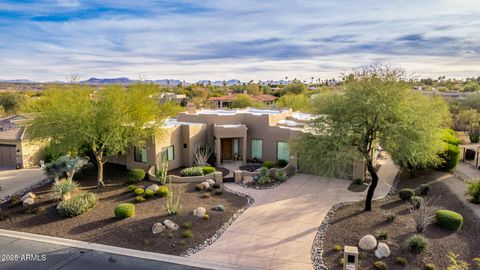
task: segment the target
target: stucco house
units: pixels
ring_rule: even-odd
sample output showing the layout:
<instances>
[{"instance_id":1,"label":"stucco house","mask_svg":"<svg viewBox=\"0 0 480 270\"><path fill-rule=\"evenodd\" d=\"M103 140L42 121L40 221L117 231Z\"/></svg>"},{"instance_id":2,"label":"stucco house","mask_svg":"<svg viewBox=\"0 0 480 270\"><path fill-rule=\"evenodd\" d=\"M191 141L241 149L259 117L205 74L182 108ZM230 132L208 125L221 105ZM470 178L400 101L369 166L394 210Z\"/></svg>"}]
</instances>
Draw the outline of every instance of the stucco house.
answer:
<instances>
[{"instance_id":1,"label":"stucco house","mask_svg":"<svg viewBox=\"0 0 480 270\"><path fill-rule=\"evenodd\" d=\"M214 108L230 108L232 105L235 99L238 94L233 93L229 93L228 95L217 97L211 97L208 99L208 103L209 107ZM250 95L246 93L243 94L247 96L253 101L256 102L260 102L266 105L271 105L278 98L276 97L268 94Z\"/></svg>"},{"instance_id":2,"label":"stucco house","mask_svg":"<svg viewBox=\"0 0 480 270\"><path fill-rule=\"evenodd\" d=\"M123 164L129 169L136 168L149 169L157 164L162 156L168 159L169 169L194 166L194 150L196 145L210 145L214 147L215 159L215 166L221 166L224 162L233 161L239 161L245 164L250 160L267 161L285 160L298 167L297 156L289 151L289 140L298 134L305 131L308 126L308 121L314 117L304 113L296 112L286 109L255 109L251 108L230 110L220 109L205 109L197 110L193 107L187 107L187 112L182 112L175 118L167 119L163 126L143 148L133 147L123 156L109 158L109 162ZM352 178L363 178L364 167L360 169L353 166Z\"/></svg>"}]
</instances>

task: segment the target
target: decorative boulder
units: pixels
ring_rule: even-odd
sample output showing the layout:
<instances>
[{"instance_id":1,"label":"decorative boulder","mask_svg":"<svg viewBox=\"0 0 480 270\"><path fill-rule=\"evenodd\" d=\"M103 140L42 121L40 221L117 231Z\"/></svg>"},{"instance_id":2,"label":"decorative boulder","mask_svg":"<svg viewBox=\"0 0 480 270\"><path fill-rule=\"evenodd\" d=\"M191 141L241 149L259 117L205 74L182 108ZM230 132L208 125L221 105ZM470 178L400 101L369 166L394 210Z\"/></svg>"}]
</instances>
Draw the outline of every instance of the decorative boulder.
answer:
<instances>
[{"instance_id":1,"label":"decorative boulder","mask_svg":"<svg viewBox=\"0 0 480 270\"><path fill-rule=\"evenodd\" d=\"M33 192L30 192L26 193L26 194L22 196L20 200L23 201L29 198L34 199L38 198L37 197Z\"/></svg>"},{"instance_id":2,"label":"decorative boulder","mask_svg":"<svg viewBox=\"0 0 480 270\"><path fill-rule=\"evenodd\" d=\"M152 228L152 232L153 234L157 234L163 232L166 228L166 226L161 223L155 223Z\"/></svg>"},{"instance_id":3,"label":"decorative boulder","mask_svg":"<svg viewBox=\"0 0 480 270\"><path fill-rule=\"evenodd\" d=\"M163 224L165 227L171 230L175 230L174 231L178 230L179 226L179 225L170 220L169 221L168 219L164 221Z\"/></svg>"},{"instance_id":4,"label":"decorative boulder","mask_svg":"<svg viewBox=\"0 0 480 270\"><path fill-rule=\"evenodd\" d=\"M25 206L30 206L34 204L35 202L36 201L32 198L28 198L22 201L24 207Z\"/></svg>"},{"instance_id":5,"label":"decorative boulder","mask_svg":"<svg viewBox=\"0 0 480 270\"><path fill-rule=\"evenodd\" d=\"M378 243L377 249L376 249L375 253L376 257L380 259L385 257L389 257L391 253L388 245L384 243Z\"/></svg>"},{"instance_id":6,"label":"decorative boulder","mask_svg":"<svg viewBox=\"0 0 480 270\"><path fill-rule=\"evenodd\" d=\"M377 242L376 238L372 235L366 235L362 237L359 242L358 245L362 250L366 250L369 251L375 249L376 245L377 247Z\"/></svg>"},{"instance_id":7,"label":"decorative boulder","mask_svg":"<svg viewBox=\"0 0 480 270\"><path fill-rule=\"evenodd\" d=\"M210 187L214 185L215 185L215 181L211 179L208 179L204 181L208 183Z\"/></svg>"},{"instance_id":8,"label":"decorative boulder","mask_svg":"<svg viewBox=\"0 0 480 270\"><path fill-rule=\"evenodd\" d=\"M146 192L148 190L153 190L151 191L155 192L160 188L157 184L153 184L149 186L146 188Z\"/></svg>"},{"instance_id":9,"label":"decorative boulder","mask_svg":"<svg viewBox=\"0 0 480 270\"><path fill-rule=\"evenodd\" d=\"M193 215L197 217L202 218L207 212L205 208L203 207L199 207L197 208L193 211Z\"/></svg>"},{"instance_id":10,"label":"decorative boulder","mask_svg":"<svg viewBox=\"0 0 480 270\"><path fill-rule=\"evenodd\" d=\"M223 205L217 205L213 207L212 210L217 211L225 211L225 209Z\"/></svg>"},{"instance_id":11,"label":"decorative boulder","mask_svg":"<svg viewBox=\"0 0 480 270\"><path fill-rule=\"evenodd\" d=\"M244 184L248 184L254 182L254 180L252 176L244 176L242 182Z\"/></svg>"},{"instance_id":12,"label":"decorative boulder","mask_svg":"<svg viewBox=\"0 0 480 270\"><path fill-rule=\"evenodd\" d=\"M196 189L199 190L203 190L208 189L210 188L210 184L207 182L203 182L201 183L196 185Z\"/></svg>"},{"instance_id":13,"label":"decorative boulder","mask_svg":"<svg viewBox=\"0 0 480 270\"><path fill-rule=\"evenodd\" d=\"M61 207L62 209L63 203L63 201L61 201L57 204L56 208L58 211Z\"/></svg>"}]
</instances>

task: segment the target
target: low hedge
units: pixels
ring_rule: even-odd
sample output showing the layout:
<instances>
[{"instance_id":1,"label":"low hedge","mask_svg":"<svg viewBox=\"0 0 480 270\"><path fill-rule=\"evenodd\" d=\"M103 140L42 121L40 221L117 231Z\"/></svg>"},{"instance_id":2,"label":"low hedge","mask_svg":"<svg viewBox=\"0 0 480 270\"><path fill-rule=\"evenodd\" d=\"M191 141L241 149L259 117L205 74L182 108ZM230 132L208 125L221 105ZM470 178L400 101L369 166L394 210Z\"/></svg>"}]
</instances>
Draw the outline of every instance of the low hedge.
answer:
<instances>
[{"instance_id":1,"label":"low hedge","mask_svg":"<svg viewBox=\"0 0 480 270\"><path fill-rule=\"evenodd\" d=\"M401 189L399 192L399 198L404 201L408 201L409 200L415 195L415 191L413 189L405 188L406 189Z\"/></svg>"},{"instance_id":2,"label":"low hedge","mask_svg":"<svg viewBox=\"0 0 480 270\"><path fill-rule=\"evenodd\" d=\"M115 217L120 218L126 218L131 217L135 215L135 205L131 203L121 203L114 209L114 213Z\"/></svg>"},{"instance_id":3,"label":"low hedge","mask_svg":"<svg viewBox=\"0 0 480 270\"><path fill-rule=\"evenodd\" d=\"M262 167L265 167L269 169L275 167L275 162L273 161L264 161L262 165Z\"/></svg>"},{"instance_id":4,"label":"low hedge","mask_svg":"<svg viewBox=\"0 0 480 270\"><path fill-rule=\"evenodd\" d=\"M133 169L128 172L128 178L129 182L138 182L142 181L145 177L146 174L144 170L142 169Z\"/></svg>"},{"instance_id":5,"label":"low hedge","mask_svg":"<svg viewBox=\"0 0 480 270\"><path fill-rule=\"evenodd\" d=\"M448 210L438 210L435 212L436 216L436 222L439 226L444 228L447 229L455 231L459 230L463 224L463 219L462 215L456 212Z\"/></svg>"},{"instance_id":6,"label":"low hedge","mask_svg":"<svg viewBox=\"0 0 480 270\"><path fill-rule=\"evenodd\" d=\"M204 166L203 168L202 166L203 172L204 176L205 175L215 172L217 170L213 167L209 166Z\"/></svg>"},{"instance_id":7,"label":"low hedge","mask_svg":"<svg viewBox=\"0 0 480 270\"><path fill-rule=\"evenodd\" d=\"M98 201L98 197L94 194L88 191L87 193L76 195L69 199L61 202L61 206L58 210L60 215L67 217L72 217L80 215L92 208L96 206Z\"/></svg>"},{"instance_id":8,"label":"low hedge","mask_svg":"<svg viewBox=\"0 0 480 270\"><path fill-rule=\"evenodd\" d=\"M194 176L200 176L204 175L203 167L190 167L188 168L183 169L180 171L180 175L183 177Z\"/></svg>"}]
</instances>

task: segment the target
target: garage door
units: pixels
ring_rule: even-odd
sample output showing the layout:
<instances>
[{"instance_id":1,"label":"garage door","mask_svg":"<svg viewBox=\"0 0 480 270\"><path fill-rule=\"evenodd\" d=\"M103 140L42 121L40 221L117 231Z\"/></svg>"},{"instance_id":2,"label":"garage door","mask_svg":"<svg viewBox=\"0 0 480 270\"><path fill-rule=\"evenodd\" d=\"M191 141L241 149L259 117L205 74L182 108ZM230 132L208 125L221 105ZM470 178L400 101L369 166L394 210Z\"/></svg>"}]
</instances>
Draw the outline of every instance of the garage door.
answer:
<instances>
[{"instance_id":1,"label":"garage door","mask_svg":"<svg viewBox=\"0 0 480 270\"><path fill-rule=\"evenodd\" d=\"M4 145L0 144L0 166L16 167L16 146L14 145Z\"/></svg>"}]
</instances>

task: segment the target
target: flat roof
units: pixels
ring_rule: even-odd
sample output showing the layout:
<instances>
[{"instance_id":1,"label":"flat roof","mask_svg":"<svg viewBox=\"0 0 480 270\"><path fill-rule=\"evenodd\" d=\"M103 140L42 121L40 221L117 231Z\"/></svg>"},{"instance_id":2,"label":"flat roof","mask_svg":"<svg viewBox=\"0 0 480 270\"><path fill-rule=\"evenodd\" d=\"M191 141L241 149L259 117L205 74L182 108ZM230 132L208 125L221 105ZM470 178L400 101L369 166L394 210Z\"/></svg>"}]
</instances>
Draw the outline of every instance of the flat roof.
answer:
<instances>
[{"instance_id":1,"label":"flat roof","mask_svg":"<svg viewBox=\"0 0 480 270\"><path fill-rule=\"evenodd\" d=\"M202 125L203 123L186 122L180 121L179 121L175 118L167 118L163 123L162 127L166 128L173 127L181 125Z\"/></svg>"},{"instance_id":2,"label":"flat roof","mask_svg":"<svg viewBox=\"0 0 480 270\"><path fill-rule=\"evenodd\" d=\"M289 110L283 109L263 109L251 108L248 108L244 109L228 109L230 110L224 109L203 109L199 110L196 114L203 114L224 115L231 115L240 114L245 113L243 114L262 115L269 115L278 114L286 112L290 111Z\"/></svg>"}]
</instances>

